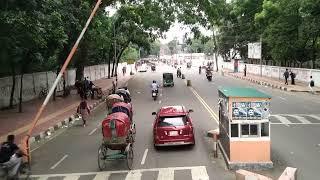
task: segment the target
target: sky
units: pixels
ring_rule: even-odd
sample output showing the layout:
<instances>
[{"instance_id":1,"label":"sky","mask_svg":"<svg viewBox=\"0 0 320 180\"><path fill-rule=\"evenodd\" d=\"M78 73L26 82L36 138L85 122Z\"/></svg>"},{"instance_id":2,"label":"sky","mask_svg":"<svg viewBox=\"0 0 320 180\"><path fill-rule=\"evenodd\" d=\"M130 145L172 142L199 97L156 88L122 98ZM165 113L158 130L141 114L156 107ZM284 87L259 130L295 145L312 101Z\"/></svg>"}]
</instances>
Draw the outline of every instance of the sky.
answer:
<instances>
[{"instance_id":1,"label":"sky","mask_svg":"<svg viewBox=\"0 0 320 180\"><path fill-rule=\"evenodd\" d=\"M171 27L168 32L164 33L166 36L166 38L164 39L161 38L159 39L162 44L165 44L169 42L175 38L176 36L181 44L182 43L185 33L190 33L191 31L189 27L184 25L183 24L176 21ZM109 6L110 7L106 7L105 10L107 12L109 12L109 16L111 16L116 12L116 8ZM206 36L210 36L212 33L211 31L204 29L206 28L200 27L200 32Z\"/></svg>"},{"instance_id":2,"label":"sky","mask_svg":"<svg viewBox=\"0 0 320 180\"><path fill-rule=\"evenodd\" d=\"M171 27L168 32L165 33L166 37L165 39L159 39L162 44L165 44L169 42L175 38L176 36L181 44L183 39L185 33L190 33L191 31L189 27L182 24L178 22L175 22ZM201 27L200 29L201 33L207 36L209 36L213 33L211 31L207 30L206 29Z\"/></svg>"}]
</instances>

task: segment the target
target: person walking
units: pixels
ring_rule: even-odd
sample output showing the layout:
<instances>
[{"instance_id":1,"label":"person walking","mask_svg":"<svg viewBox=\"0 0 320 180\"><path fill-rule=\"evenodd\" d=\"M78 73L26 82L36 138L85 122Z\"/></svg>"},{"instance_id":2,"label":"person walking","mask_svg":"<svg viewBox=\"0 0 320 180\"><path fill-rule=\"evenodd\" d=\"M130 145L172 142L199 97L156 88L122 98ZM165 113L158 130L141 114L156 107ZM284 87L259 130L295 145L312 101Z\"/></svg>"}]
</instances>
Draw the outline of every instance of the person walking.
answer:
<instances>
[{"instance_id":1,"label":"person walking","mask_svg":"<svg viewBox=\"0 0 320 180\"><path fill-rule=\"evenodd\" d=\"M288 85L288 81L289 75L288 69L287 68L283 75L285 79L285 84Z\"/></svg>"},{"instance_id":2,"label":"person walking","mask_svg":"<svg viewBox=\"0 0 320 180\"><path fill-rule=\"evenodd\" d=\"M86 122L88 118L90 113L90 109L87 102L83 97L82 100L79 105L77 109L77 113L81 114L81 115L83 122L83 127L87 126L86 125Z\"/></svg>"},{"instance_id":3,"label":"person walking","mask_svg":"<svg viewBox=\"0 0 320 180\"><path fill-rule=\"evenodd\" d=\"M201 66L199 66L199 74L201 74Z\"/></svg>"},{"instance_id":4,"label":"person walking","mask_svg":"<svg viewBox=\"0 0 320 180\"><path fill-rule=\"evenodd\" d=\"M311 91L311 93L314 93L313 87L315 86L315 83L312 77L313 76L310 76L309 85L309 87Z\"/></svg>"},{"instance_id":5,"label":"person walking","mask_svg":"<svg viewBox=\"0 0 320 180\"><path fill-rule=\"evenodd\" d=\"M296 77L295 73L290 70L291 84L294 85L295 85L295 77Z\"/></svg>"},{"instance_id":6,"label":"person walking","mask_svg":"<svg viewBox=\"0 0 320 180\"><path fill-rule=\"evenodd\" d=\"M244 76L246 76L247 72L247 68L245 64L244 71Z\"/></svg>"}]
</instances>

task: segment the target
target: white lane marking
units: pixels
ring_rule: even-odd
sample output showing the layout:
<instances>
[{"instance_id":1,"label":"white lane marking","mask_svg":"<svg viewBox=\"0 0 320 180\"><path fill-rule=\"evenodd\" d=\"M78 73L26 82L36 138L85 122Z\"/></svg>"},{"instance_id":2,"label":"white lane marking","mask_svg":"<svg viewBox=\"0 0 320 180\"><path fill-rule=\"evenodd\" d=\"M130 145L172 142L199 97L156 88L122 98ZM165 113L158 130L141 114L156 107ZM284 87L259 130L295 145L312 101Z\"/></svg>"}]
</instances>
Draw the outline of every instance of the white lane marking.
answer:
<instances>
[{"instance_id":1,"label":"white lane marking","mask_svg":"<svg viewBox=\"0 0 320 180\"><path fill-rule=\"evenodd\" d=\"M159 100L159 104L161 104L161 102L163 101Z\"/></svg>"},{"instance_id":2,"label":"white lane marking","mask_svg":"<svg viewBox=\"0 0 320 180\"><path fill-rule=\"evenodd\" d=\"M271 115L280 121L284 124L287 125L292 123L286 118L279 115Z\"/></svg>"},{"instance_id":3,"label":"white lane marking","mask_svg":"<svg viewBox=\"0 0 320 180\"><path fill-rule=\"evenodd\" d=\"M300 116L292 115L286 115L292 117L296 119L305 124L310 124L312 123L305 118Z\"/></svg>"},{"instance_id":4,"label":"white lane marking","mask_svg":"<svg viewBox=\"0 0 320 180\"><path fill-rule=\"evenodd\" d=\"M89 136L93 134L97 129L97 128L93 129L89 134Z\"/></svg>"},{"instance_id":5,"label":"white lane marking","mask_svg":"<svg viewBox=\"0 0 320 180\"><path fill-rule=\"evenodd\" d=\"M48 178L49 177L44 177L46 176L38 178L38 180L47 180Z\"/></svg>"},{"instance_id":6,"label":"white lane marking","mask_svg":"<svg viewBox=\"0 0 320 180\"><path fill-rule=\"evenodd\" d=\"M130 171L127 175L125 179L126 180L141 180L142 173L140 172L142 171L134 171L136 172Z\"/></svg>"},{"instance_id":7,"label":"white lane marking","mask_svg":"<svg viewBox=\"0 0 320 180\"><path fill-rule=\"evenodd\" d=\"M312 118L316 119L320 121L320 117L315 115L306 115Z\"/></svg>"},{"instance_id":8,"label":"white lane marking","mask_svg":"<svg viewBox=\"0 0 320 180\"><path fill-rule=\"evenodd\" d=\"M141 165L145 164L146 157L147 157L148 150L147 148L144 152L143 157L141 163Z\"/></svg>"},{"instance_id":9,"label":"white lane marking","mask_svg":"<svg viewBox=\"0 0 320 180\"><path fill-rule=\"evenodd\" d=\"M162 97L162 94L160 94L160 97Z\"/></svg>"},{"instance_id":10,"label":"white lane marking","mask_svg":"<svg viewBox=\"0 0 320 180\"><path fill-rule=\"evenodd\" d=\"M280 96L279 97L279 98L285 101L286 101L286 99Z\"/></svg>"},{"instance_id":11,"label":"white lane marking","mask_svg":"<svg viewBox=\"0 0 320 180\"><path fill-rule=\"evenodd\" d=\"M320 123L313 123L309 124L299 123L290 123L290 125L320 125ZM272 125L285 125L289 127L291 127L287 124L281 123L273 123L271 122Z\"/></svg>"},{"instance_id":12,"label":"white lane marking","mask_svg":"<svg viewBox=\"0 0 320 180\"><path fill-rule=\"evenodd\" d=\"M174 170L169 168L164 168L160 170L158 176L157 180L174 180Z\"/></svg>"},{"instance_id":13,"label":"white lane marking","mask_svg":"<svg viewBox=\"0 0 320 180\"><path fill-rule=\"evenodd\" d=\"M67 176L63 179L66 180L77 180L81 177L80 176L72 175L71 176Z\"/></svg>"},{"instance_id":14,"label":"white lane marking","mask_svg":"<svg viewBox=\"0 0 320 180\"><path fill-rule=\"evenodd\" d=\"M50 169L55 169L62 161L68 157L68 155L64 155L57 163L53 165Z\"/></svg>"},{"instance_id":15,"label":"white lane marking","mask_svg":"<svg viewBox=\"0 0 320 180\"><path fill-rule=\"evenodd\" d=\"M168 169L173 171L178 170L191 170L195 168L199 168L204 167L206 166L189 166L187 167L177 167L159 168L142 169L130 170L121 170L113 171L109 171L107 172L111 174L116 173L121 173L136 172L140 171L143 172L160 171L167 171ZM60 177L64 177L69 175L80 176L93 175L97 175L103 172L87 172L85 173L79 173L61 174L53 174L35 175L31 175L30 178L43 178L55 177L59 176Z\"/></svg>"},{"instance_id":16,"label":"white lane marking","mask_svg":"<svg viewBox=\"0 0 320 180\"><path fill-rule=\"evenodd\" d=\"M195 168L191 170L192 180L209 180L209 177L206 170L206 167L198 167L200 168Z\"/></svg>"},{"instance_id":17,"label":"white lane marking","mask_svg":"<svg viewBox=\"0 0 320 180\"><path fill-rule=\"evenodd\" d=\"M104 173L99 173L95 176L93 180L108 180L110 176L110 173L108 172L102 172Z\"/></svg>"}]
</instances>

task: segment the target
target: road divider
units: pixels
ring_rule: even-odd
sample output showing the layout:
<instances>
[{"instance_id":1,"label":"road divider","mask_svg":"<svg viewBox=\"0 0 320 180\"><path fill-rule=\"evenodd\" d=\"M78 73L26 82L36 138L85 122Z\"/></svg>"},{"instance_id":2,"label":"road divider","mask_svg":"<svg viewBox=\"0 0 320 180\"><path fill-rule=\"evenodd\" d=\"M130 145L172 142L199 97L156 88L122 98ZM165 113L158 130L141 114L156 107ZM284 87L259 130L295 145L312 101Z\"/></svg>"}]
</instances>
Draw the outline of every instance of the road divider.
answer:
<instances>
[{"instance_id":1,"label":"road divider","mask_svg":"<svg viewBox=\"0 0 320 180\"><path fill-rule=\"evenodd\" d=\"M200 102L205 108L209 113L213 119L217 122L218 125L219 123L219 119L215 112L211 109L211 108L205 101L196 91L196 90L193 89L195 88L189 87L190 89Z\"/></svg>"},{"instance_id":2,"label":"road divider","mask_svg":"<svg viewBox=\"0 0 320 180\"><path fill-rule=\"evenodd\" d=\"M53 165L50 169L54 169L64 160L68 157L68 155L64 155L57 163Z\"/></svg>"}]
</instances>

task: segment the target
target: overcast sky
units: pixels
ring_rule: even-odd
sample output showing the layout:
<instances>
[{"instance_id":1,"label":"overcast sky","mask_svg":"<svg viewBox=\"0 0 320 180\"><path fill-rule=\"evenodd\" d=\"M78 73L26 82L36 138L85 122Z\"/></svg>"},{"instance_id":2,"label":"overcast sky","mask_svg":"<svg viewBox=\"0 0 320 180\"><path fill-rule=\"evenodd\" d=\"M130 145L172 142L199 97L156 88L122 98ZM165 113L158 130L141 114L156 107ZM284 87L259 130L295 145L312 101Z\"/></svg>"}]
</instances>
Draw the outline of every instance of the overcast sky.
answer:
<instances>
[{"instance_id":1,"label":"overcast sky","mask_svg":"<svg viewBox=\"0 0 320 180\"><path fill-rule=\"evenodd\" d=\"M177 37L180 43L181 43L185 34L185 33L189 33L191 32L190 28L180 23L176 22L171 26L171 27L167 33L165 33L166 37L165 39L160 39L160 42L163 44L165 44L169 42L175 38L176 37ZM204 35L209 36L213 33L212 32L207 30L203 28L200 28L200 30Z\"/></svg>"},{"instance_id":2,"label":"overcast sky","mask_svg":"<svg viewBox=\"0 0 320 180\"><path fill-rule=\"evenodd\" d=\"M162 44L165 44L169 42L175 38L176 36L181 44L185 33L189 33L191 32L190 28L176 21L171 27L168 32L165 33L166 37L165 39L159 39ZM109 12L109 16L112 16L116 11L116 9L114 7L110 6L105 8L105 11ZM204 35L209 36L213 33L212 32L205 29L201 27L200 30Z\"/></svg>"}]
</instances>

